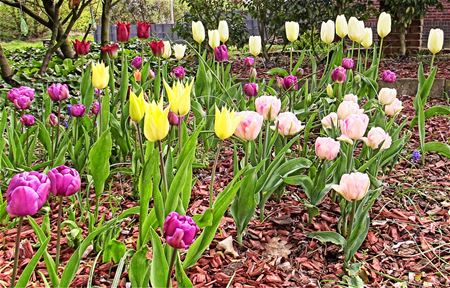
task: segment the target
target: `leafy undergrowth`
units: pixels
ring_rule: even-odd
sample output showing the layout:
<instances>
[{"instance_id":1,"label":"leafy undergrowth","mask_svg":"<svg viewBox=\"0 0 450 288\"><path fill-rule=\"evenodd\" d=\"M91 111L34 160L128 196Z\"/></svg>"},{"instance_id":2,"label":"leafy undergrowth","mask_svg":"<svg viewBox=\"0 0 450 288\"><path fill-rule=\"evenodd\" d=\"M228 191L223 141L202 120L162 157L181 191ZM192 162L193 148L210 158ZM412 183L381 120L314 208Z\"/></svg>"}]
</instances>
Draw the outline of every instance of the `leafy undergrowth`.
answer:
<instances>
[{"instance_id":1,"label":"leafy undergrowth","mask_svg":"<svg viewBox=\"0 0 450 288\"><path fill-rule=\"evenodd\" d=\"M427 154L425 167L411 161L411 151L419 147L417 130L413 130L412 137L398 164L382 178L385 188L373 207L371 228L365 242L356 257L363 267L360 276L369 287L450 287L450 160L435 154ZM288 191L279 201L271 200L266 205L266 220L262 223L256 219L251 222L241 247L236 243L220 242L236 234L233 220L229 215L223 219L215 240L196 265L186 272L196 287L226 287L230 282L232 287L328 287L347 286L343 277L343 253L337 245L326 245L307 237L308 232L334 230L339 216L339 206L328 198L319 206L321 214L308 225L307 212L302 202L304 196L298 188L288 187ZM102 202L101 212L108 220L119 210L136 206L136 201L132 196L130 178L115 176L114 186ZM0 288L8 285L13 264L14 240L16 228L0 233ZM198 179L194 187L189 214L197 214L208 207L209 171L200 169L195 172ZM427 141L431 140L449 142L450 118L436 117L427 121ZM35 245L38 241L31 227L27 223L22 234L22 244L20 254L20 268L25 267L37 249ZM97 262L93 276L93 284L98 287L110 287L116 271L116 264ZM96 256L91 246L85 254L72 287L86 287ZM217 175L216 190L220 190L232 177L232 148L221 154ZM121 222L120 240L130 248L134 247L138 232L134 219ZM45 263L41 261L31 279L32 287L44 287L39 271L46 275ZM63 236L62 262L63 266L73 252ZM404 114L411 118L413 114L411 97L401 97L405 107ZM56 213L51 213L51 234L56 232ZM49 253L55 255L56 237L52 234ZM432 99L430 105L443 104L449 105L448 100ZM125 271L121 277L119 287L126 287L127 275ZM78 224L86 234L87 228L82 220ZM50 201L52 210L56 211L57 203ZM43 220L39 217L35 217L38 224Z\"/></svg>"}]
</instances>

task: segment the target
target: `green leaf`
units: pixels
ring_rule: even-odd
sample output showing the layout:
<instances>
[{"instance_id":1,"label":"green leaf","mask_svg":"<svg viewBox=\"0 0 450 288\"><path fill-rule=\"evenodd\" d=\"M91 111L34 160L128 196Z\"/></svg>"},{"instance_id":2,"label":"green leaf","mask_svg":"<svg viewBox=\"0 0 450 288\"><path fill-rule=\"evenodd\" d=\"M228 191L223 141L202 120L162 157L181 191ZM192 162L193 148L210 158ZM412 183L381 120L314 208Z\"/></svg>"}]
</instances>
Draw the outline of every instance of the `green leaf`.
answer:
<instances>
[{"instance_id":1,"label":"green leaf","mask_svg":"<svg viewBox=\"0 0 450 288\"><path fill-rule=\"evenodd\" d=\"M135 253L131 259L130 264L128 271L132 287L148 287L150 276L150 260L147 259L147 253L148 249L144 246L144 247L140 249Z\"/></svg>"},{"instance_id":2,"label":"green leaf","mask_svg":"<svg viewBox=\"0 0 450 288\"><path fill-rule=\"evenodd\" d=\"M436 152L448 158L450 158L450 145L448 145L448 144L435 141L431 141L424 144L424 151L429 152Z\"/></svg>"},{"instance_id":3,"label":"green leaf","mask_svg":"<svg viewBox=\"0 0 450 288\"><path fill-rule=\"evenodd\" d=\"M92 147L89 153L89 162L88 166L90 174L93 178L95 190L97 197L98 197L103 193L105 182L108 178L110 173L110 165L109 160L111 155L112 145L112 141L110 131L108 128L101 136Z\"/></svg>"},{"instance_id":4,"label":"green leaf","mask_svg":"<svg viewBox=\"0 0 450 288\"><path fill-rule=\"evenodd\" d=\"M163 246L159 237L152 227L150 227L151 240L153 251L153 257L151 265L150 280L153 287L166 287L166 284L169 273L169 269Z\"/></svg>"},{"instance_id":5,"label":"green leaf","mask_svg":"<svg viewBox=\"0 0 450 288\"><path fill-rule=\"evenodd\" d=\"M194 287L192 283L186 274L182 265L182 263L180 259L179 253L177 251L177 256L175 270L175 276L177 281L178 287L189 288Z\"/></svg>"},{"instance_id":6,"label":"green leaf","mask_svg":"<svg viewBox=\"0 0 450 288\"><path fill-rule=\"evenodd\" d=\"M316 239L322 242L323 243L330 242L337 245L344 246L346 242L345 238L343 236L336 232L330 231L319 231L317 232L309 233L308 236L309 237Z\"/></svg>"},{"instance_id":7,"label":"green leaf","mask_svg":"<svg viewBox=\"0 0 450 288\"><path fill-rule=\"evenodd\" d=\"M425 118L425 119L429 119L433 117L440 116L447 116L447 118L450 114L450 106L438 105L434 106L433 106L426 110L424 114ZM417 116L411 121L410 126L410 127L414 127L417 124L418 120Z\"/></svg>"},{"instance_id":8,"label":"green leaf","mask_svg":"<svg viewBox=\"0 0 450 288\"><path fill-rule=\"evenodd\" d=\"M109 242L106 246L103 253L103 261L104 263L108 262L112 260L114 263L118 263L123 256L124 256L126 252L126 248L125 244L120 241L114 239L109 241Z\"/></svg>"},{"instance_id":9,"label":"green leaf","mask_svg":"<svg viewBox=\"0 0 450 288\"><path fill-rule=\"evenodd\" d=\"M193 216L193 218L197 225L201 228L207 227L212 225L213 221L213 210L210 208L209 208L202 214L198 214Z\"/></svg>"},{"instance_id":10,"label":"green leaf","mask_svg":"<svg viewBox=\"0 0 450 288\"><path fill-rule=\"evenodd\" d=\"M35 269L35 268L44 252L46 252L47 246L49 242L50 238L49 236L42 244L41 246L36 253L32 258L23 271L15 286L16 287L27 287L28 282Z\"/></svg>"},{"instance_id":11,"label":"green leaf","mask_svg":"<svg viewBox=\"0 0 450 288\"><path fill-rule=\"evenodd\" d=\"M274 75L282 76L284 77L289 75L288 71L285 70L285 69L277 67L273 68L267 71L266 73L271 76L276 76Z\"/></svg>"}]
</instances>

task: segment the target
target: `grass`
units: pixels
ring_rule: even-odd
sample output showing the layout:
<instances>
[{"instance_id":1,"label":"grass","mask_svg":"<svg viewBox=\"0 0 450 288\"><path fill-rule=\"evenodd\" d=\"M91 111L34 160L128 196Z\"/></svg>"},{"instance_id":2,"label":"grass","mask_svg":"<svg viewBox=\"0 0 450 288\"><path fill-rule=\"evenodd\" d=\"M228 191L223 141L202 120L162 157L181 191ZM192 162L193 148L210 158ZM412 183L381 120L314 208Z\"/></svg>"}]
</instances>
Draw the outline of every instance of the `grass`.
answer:
<instances>
[{"instance_id":1,"label":"grass","mask_svg":"<svg viewBox=\"0 0 450 288\"><path fill-rule=\"evenodd\" d=\"M27 41L16 40L8 42L0 42L4 50L8 50L10 51L19 49L34 48L42 48L44 47L43 42L43 40L48 38L44 38L40 39L35 39ZM80 40L84 37L81 35L77 35L73 36L69 36L69 40L72 41L76 39ZM88 41L93 41L94 39L92 35L89 35L87 38Z\"/></svg>"}]
</instances>

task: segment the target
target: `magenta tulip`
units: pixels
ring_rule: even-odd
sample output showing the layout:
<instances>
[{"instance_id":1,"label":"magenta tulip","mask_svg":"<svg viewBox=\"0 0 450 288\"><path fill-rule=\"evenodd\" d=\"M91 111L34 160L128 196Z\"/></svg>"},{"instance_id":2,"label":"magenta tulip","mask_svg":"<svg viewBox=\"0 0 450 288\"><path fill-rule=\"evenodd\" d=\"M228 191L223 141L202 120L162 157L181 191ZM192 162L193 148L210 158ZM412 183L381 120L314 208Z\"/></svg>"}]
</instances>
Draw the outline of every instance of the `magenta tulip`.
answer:
<instances>
[{"instance_id":1,"label":"magenta tulip","mask_svg":"<svg viewBox=\"0 0 450 288\"><path fill-rule=\"evenodd\" d=\"M100 101L94 101L92 104L91 108L91 112L93 115L97 115L99 113L101 106L99 102Z\"/></svg>"},{"instance_id":2,"label":"magenta tulip","mask_svg":"<svg viewBox=\"0 0 450 288\"><path fill-rule=\"evenodd\" d=\"M81 180L78 171L72 168L63 165L52 169L48 173L48 177L50 180L51 185L50 187L50 191L53 195L58 196L69 196L74 194L80 190L81 184Z\"/></svg>"},{"instance_id":3,"label":"magenta tulip","mask_svg":"<svg viewBox=\"0 0 450 288\"><path fill-rule=\"evenodd\" d=\"M392 83L396 82L396 73L390 70L386 70L382 72L381 80L387 83Z\"/></svg>"},{"instance_id":4,"label":"magenta tulip","mask_svg":"<svg viewBox=\"0 0 450 288\"><path fill-rule=\"evenodd\" d=\"M186 72L185 68L181 66L176 66L178 67L174 67L172 71L172 75L178 79L181 79L185 77L186 73Z\"/></svg>"},{"instance_id":5,"label":"magenta tulip","mask_svg":"<svg viewBox=\"0 0 450 288\"><path fill-rule=\"evenodd\" d=\"M52 101L56 102L64 100L68 98L69 96L69 90L67 84L55 83L48 87L47 91Z\"/></svg>"},{"instance_id":6,"label":"magenta tulip","mask_svg":"<svg viewBox=\"0 0 450 288\"><path fill-rule=\"evenodd\" d=\"M48 121L50 125L54 127L58 125L59 121L57 116L53 113L51 113L48 118Z\"/></svg>"},{"instance_id":7,"label":"magenta tulip","mask_svg":"<svg viewBox=\"0 0 450 288\"><path fill-rule=\"evenodd\" d=\"M170 125L175 126L179 125L180 121L180 119L174 112L170 111L169 110L168 116L168 120Z\"/></svg>"},{"instance_id":8,"label":"magenta tulip","mask_svg":"<svg viewBox=\"0 0 450 288\"><path fill-rule=\"evenodd\" d=\"M338 66L332 71L332 75L331 76L333 81L337 83L342 83L346 81L346 71L344 67L340 66Z\"/></svg>"},{"instance_id":9,"label":"magenta tulip","mask_svg":"<svg viewBox=\"0 0 450 288\"><path fill-rule=\"evenodd\" d=\"M75 104L71 106L70 111L71 116L76 117L83 117L85 113L86 109L86 107L82 104Z\"/></svg>"},{"instance_id":10,"label":"magenta tulip","mask_svg":"<svg viewBox=\"0 0 450 288\"><path fill-rule=\"evenodd\" d=\"M228 50L226 45L224 44L222 44L214 49L215 60L219 62L229 61L228 60Z\"/></svg>"},{"instance_id":11,"label":"magenta tulip","mask_svg":"<svg viewBox=\"0 0 450 288\"><path fill-rule=\"evenodd\" d=\"M29 114L25 114L21 116L20 121L24 126L29 127L34 125L35 123L35 117L33 115Z\"/></svg>"},{"instance_id":12,"label":"magenta tulip","mask_svg":"<svg viewBox=\"0 0 450 288\"><path fill-rule=\"evenodd\" d=\"M244 59L244 65L247 67L252 67L254 65L255 61L256 60L252 57L247 57L245 58Z\"/></svg>"},{"instance_id":13,"label":"magenta tulip","mask_svg":"<svg viewBox=\"0 0 450 288\"><path fill-rule=\"evenodd\" d=\"M194 241L196 236L200 229L191 217L179 215L177 212L170 212L166 218L164 224L164 233L167 244L176 249L185 249L189 248Z\"/></svg>"},{"instance_id":14,"label":"magenta tulip","mask_svg":"<svg viewBox=\"0 0 450 288\"><path fill-rule=\"evenodd\" d=\"M249 97L254 97L258 95L258 84L254 83L246 83L245 85L244 83L243 89L244 93Z\"/></svg>"},{"instance_id":15,"label":"magenta tulip","mask_svg":"<svg viewBox=\"0 0 450 288\"><path fill-rule=\"evenodd\" d=\"M354 67L354 60L351 58L344 58L342 61L342 67L346 69L347 70L353 69Z\"/></svg>"},{"instance_id":16,"label":"magenta tulip","mask_svg":"<svg viewBox=\"0 0 450 288\"><path fill-rule=\"evenodd\" d=\"M131 65L136 69L140 69L142 67L142 63L143 61L142 57L138 56L137 56L132 60Z\"/></svg>"},{"instance_id":17,"label":"magenta tulip","mask_svg":"<svg viewBox=\"0 0 450 288\"><path fill-rule=\"evenodd\" d=\"M30 99L30 101L33 101L35 97L35 90L29 87L25 86L22 86L17 88L13 88L7 92L7 97L10 101L14 103L14 99L15 100L20 97L25 97Z\"/></svg>"},{"instance_id":18,"label":"magenta tulip","mask_svg":"<svg viewBox=\"0 0 450 288\"><path fill-rule=\"evenodd\" d=\"M293 75L290 75L283 78L281 84L282 82L282 87L286 90L298 90L298 81L297 77Z\"/></svg>"}]
</instances>

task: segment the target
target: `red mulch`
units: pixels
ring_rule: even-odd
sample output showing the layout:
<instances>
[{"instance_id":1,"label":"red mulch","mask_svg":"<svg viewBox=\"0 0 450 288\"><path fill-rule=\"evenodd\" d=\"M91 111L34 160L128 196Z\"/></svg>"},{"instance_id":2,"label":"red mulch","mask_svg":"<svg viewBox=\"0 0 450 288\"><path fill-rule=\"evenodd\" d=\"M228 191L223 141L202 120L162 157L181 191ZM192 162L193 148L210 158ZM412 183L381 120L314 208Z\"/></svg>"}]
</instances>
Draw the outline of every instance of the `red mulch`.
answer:
<instances>
[{"instance_id":1,"label":"red mulch","mask_svg":"<svg viewBox=\"0 0 450 288\"><path fill-rule=\"evenodd\" d=\"M401 287L399 282L404 281L407 287L450 287L450 160L435 154L427 154L425 167L410 162L411 151L418 147L417 129L414 129L412 137L394 170L382 177L385 189L373 208L371 214L372 221L368 237L356 256L363 265L362 277L369 287ZM230 236L235 236L235 227L231 215L226 215L211 246L195 266L186 271L196 287L226 287L230 281L232 287L336 287L347 284L340 282L343 275L343 253L337 245L324 245L306 236L309 232L321 230L335 230L340 208L327 197L320 206L321 214L315 218L313 224L307 225L307 213L300 199L305 197L298 188L288 186L288 191L279 202L269 201L266 207L266 221L262 223L256 219L251 222L241 248L235 242L234 247L239 254L236 258L216 248L218 242ZM0 287L7 287L12 271L15 229L8 229L0 237ZM189 214L199 213L207 208L209 174L208 170L197 170L198 179L194 187ZM450 118L437 117L427 121L427 140L449 141ZM136 205L131 195L130 182L118 177L114 180L123 184L113 186L112 194L122 199L111 202L114 208L120 205L119 211ZM20 268L24 268L36 250L36 237L31 227L25 222L20 255ZM111 263L102 264L100 260L95 269L94 285L101 287L110 287L117 267ZM222 155L217 176L217 191L230 180L232 168L232 150L227 150ZM85 287L96 253L91 250L83 258L72 287ZM134 247L138 231L133 218L122 223L120 239L130 248ZM52 213L52 241L48 252L54 256L55 250L56 213ZM73 248L68 247L63 236L62 257L63 266L73 252ZM413 112L411 97L401 97L405 106L404 112L410 119ZM110 199L106 198L100 211L109 219L113 216L110 210ZM36 272L32 277L30 287L43 287L43 281ZM442 99L431 99L431 104L450 104ZM119 286L124 288L128 277L125 271ZM45 273L45 264L41 260L36 270ZM51 202L51 211L57 211L56 202ZM86 231L85 222L79 224ZM42 219L37 215L36 220L40 223Z\"/></svg>"}]
</instances>

